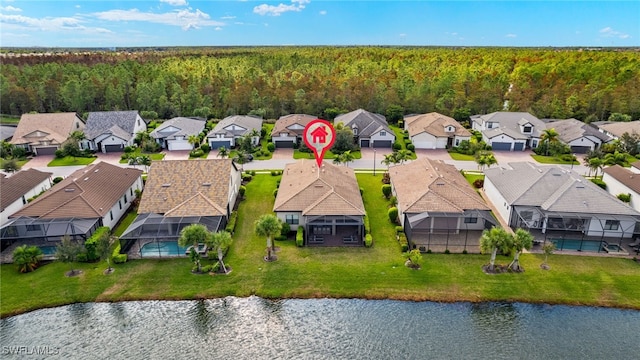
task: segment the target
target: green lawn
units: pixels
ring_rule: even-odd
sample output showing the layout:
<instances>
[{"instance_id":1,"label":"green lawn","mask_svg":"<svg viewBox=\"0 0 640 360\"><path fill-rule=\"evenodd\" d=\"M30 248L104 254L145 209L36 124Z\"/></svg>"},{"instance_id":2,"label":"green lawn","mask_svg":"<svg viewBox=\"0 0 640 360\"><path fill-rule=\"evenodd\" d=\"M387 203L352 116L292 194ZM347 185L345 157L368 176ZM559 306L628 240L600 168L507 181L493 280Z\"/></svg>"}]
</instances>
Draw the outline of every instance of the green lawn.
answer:
<instances>
[{"instance_id":1,"label":"green lawn","mask_svg":"<svg viewBox=\"0 0 640 360\"><path fill-rule=\"evenodd\" d=\"M20 117L19 116L1 115L0 116L0 124L5 125L16 125L19 123L20 119Z\"/></svg>"},{"instance_id":2,"label":"green lawn","mask_svg":"<svg viewBox=\"0 0 640 360\"><path fill-rule=\"evenodd\" d=\"M232 246L226 260L233 270L230 275L194 275L189 272L191 265L188 259L135 260L115 265L116 272L108 276L102 275L106 263L73 264L85 273L73 278L64 277L69 265L57 263L48 264L29 274L19 274L14 265L2 265L0 269L0 316L6 316L35 309L77 302L155 299L189 299L255 295L267 298L302 298L319 297L454 301L518 301L539 303L611 306L640 309L640 264L628 259L551 254L548 262L551 268L548 272L539 268L544 256L524 253L520 260L526 271L518 274L485 275L480 268L489 261L489 255L437 254L424 254L421 270L416 271L405 267L394 233L394 227L387 218L387 201L381 194L381 175L357 174L359 184L364 190L364 202L369 215L374 241L373 248L297 248L291 240L276 242L278 262L264 263L266 240L254 234L253 225L258 217L272 211L274 199L273 192L278 176L256 175L247 186L246 199L240 204L238 222ZM498 255L497 264L507 264L512 259Z\"/></svg>"},{"instance_id":3,"label":"green lawn","mask_svg":"<svg viewBox=\"0 0 640 360\"><path fill-rule=\"evenodd\" d=\"M23 160L18 160L17 163L19 166L20 167L24 166L29 160L30 159L21 159ZM4 168L4 162L7 161L6 159L2 158L0 158L0 168Z\"/></svg>"},{"instance_id":4,"label":"green lawn","mask_svg":"<svg viewBox=\"0 0 640 360\"><path fill-rule=\"evenodd\" d=\"M73 166L86 165L90 164L95 161L98 157L92 157L88 158L84 157L77 157L67 156L63 158L55 158L47 164L48 167L63 166Z\"/></svg>"},{"instance_id":5,"label":"green lawn","mask_svg":"<svg viewBox=\"0 0 640 360\"><path fill-rule=\"evenodd\" d=\"M484 180L485 176L484 174L478 174L474 173L464 172L463 174L467 181L473 186L473 184L476 180L481 179L479 180Z\"/></svg>"},{"instance_id":6,"label":"green lawn","mask_svg":"<svg viewBox=\"0 0 640 360\"><path fill-rule=\"evenodd\" d=\"M130 158L141 156L144 155L149 156L149 158L153 161L158 161L163 160L163 159L165 155L164 153L144 153L139 149L141 148L136 148L133 152L129 153L129 158L126 158L128 159L122 159L118 162L122 164L127 164L129 163L129 159Z\"/></svg>"},{"instance_id":7,"label":"green lawn","mask_svg":"<svg viewBox=\"0 0 640 360\"><path fill-rule=\"evenodd\" d=\"M548 156L538 155L533 154L531 155L537 162L545 164L567 164L569 165L573 162L563 160L557 157L552 156ZM573 161L574 166L575 165L581 164L577 161Z\"/></svg>"},{"instance_id":8,"label":"green lawn","mask_svg":"<svg viewBox=\"0 0 640 360\"><path fill-rule=\"evenodd\" d=\"M116 236L121 236L128 227L135 219L137 217L137 213L134 211L130 209L121 219L116 227L112 233Z\"/></svg>"},{"instance_id":9,"label":"green lawn","mask_svg":"<svg viewBox=\"0 0 640 360\"><path fill-rule=\"evenodd\" d=\"M465 161L475 161L475 157L472 155L463 154L454 152L449 152L450 157L454 160Z\"/></svg>"}]
</instances>

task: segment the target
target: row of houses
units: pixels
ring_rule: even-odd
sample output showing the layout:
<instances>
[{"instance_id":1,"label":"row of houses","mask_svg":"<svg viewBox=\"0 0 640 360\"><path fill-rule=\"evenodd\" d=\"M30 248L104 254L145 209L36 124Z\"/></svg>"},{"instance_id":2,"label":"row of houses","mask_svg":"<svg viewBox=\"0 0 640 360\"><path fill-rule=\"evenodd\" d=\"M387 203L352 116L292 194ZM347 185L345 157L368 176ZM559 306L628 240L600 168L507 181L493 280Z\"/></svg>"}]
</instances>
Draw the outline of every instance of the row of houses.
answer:
<instances>
[{"instance_id":1,"label":"row of houses","mask_svg":"<svg viewBox=\"0 0 640 360\"><path fill-rule=\"evenodd\" d=\"M389 168L389 174L393 193L397 199L400 220L411 246L424 251L460 251L479 252L478 241L482 230L503 224L513 228L526 228L539 240L565 239L622 241L640 235L639 189L640 161L634 164L633 171L612 167L605 173L621 183L613 191L634 194L631 207L573 171L556 166L541 166L527 162L509 164L487 170L482 196L472 187L455 167L440 161L425 158ZM121 237L124 251L133 249L133 255L147 243L177 240L182 228L194 223L205 224L212 232L224 229L238 199L242 169L230 159L161 161L152 163L139 205L137 217ZM120 167L102 162L82 168L46 191L36 199L6 217L0 230L3 250L22 243L42 245L55 244L64 234L76 239L86 239L100 226L114 227L129 207L143 185L140 170ZM293 230L303 226L306 246L364 246L366 211L386 211L386 209L365 209L354 171L350 168L325 162L319 169L314 160L299 160L285 166L272 211ZM29 171L3 180L3 211L10 208L9 202L23 204L30 191L37 192L48 187L47 173ZM31 177L32 190L24 186L19 191L16 183L27 184L26 175ZM21 179L12 184L10 178Z\"/></svg>"},{"instance_id":2,"label":"row of houses","mask_svg":"<svg viewBox=\"0 0 640 360\"><path fill-rule=\"evenodd\" d=\"M147 130L147 124L136 111L89 112L86 123L74 113L36 114L23 114L10 142L35 154L54 154L75 130L84 132L85 138L81 143L82 148L100 152L118 152L133 144L136 134ZM598 122L592 126L575 119L539 119L526 112L496 112L489 114L471 116L471 128L482 133L483 140L495 150L521 151L538 147L543 131L553 128L558 132L560 140L570 146L572 153L582 153L599 148L603 144L618 138L625 133L640 133L640 121L622 123ZM416 149L444 149L460 145L462 141L470 139L471 133L453 118L437 113L408 115L404 117L404 128ZM383 115L359 109L336 117L334 123L341 123L352 130L356 143L362 148L390 148L397 139ZM238 138L250 136L254 145L259 144L263 119L249 115L234 115L221 120L206 136L206 141L212 149L234 147ZM188 140L192 136L199 136L205 130L206 120L201 118L177 117L164 122L149 134L165 150L192 150L194 145ZM301 144L303 132L306 125L318 117L306 114L292 114L278 118L270 135L276 148L291 148Z\"/></svg>"}]
</instances>

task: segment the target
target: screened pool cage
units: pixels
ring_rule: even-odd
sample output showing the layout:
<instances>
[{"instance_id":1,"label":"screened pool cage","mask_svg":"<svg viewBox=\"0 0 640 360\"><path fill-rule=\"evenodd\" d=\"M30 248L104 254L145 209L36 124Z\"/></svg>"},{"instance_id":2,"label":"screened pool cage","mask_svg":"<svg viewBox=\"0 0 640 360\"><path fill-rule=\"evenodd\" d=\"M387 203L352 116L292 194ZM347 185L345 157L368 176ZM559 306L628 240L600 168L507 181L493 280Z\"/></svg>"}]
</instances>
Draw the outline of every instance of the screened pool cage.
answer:
<instances>
[{"instance_id":1,"label":"screened pool cage","mask_svg":"<svg viewBox=\"0 0 640 360\"><path fill-rule=\"evenodd\" d=\"M68 235L72 240L83 241L90 237L102 223L100 218L81 219L83 218L49 219L26 217L20 217L11 219L0 229L0 236L2 244L2 250L19 240L22 241L27 241L31 244L40 244L45 245L62 240L63 236Z\"/></svg>"}]
</instances>

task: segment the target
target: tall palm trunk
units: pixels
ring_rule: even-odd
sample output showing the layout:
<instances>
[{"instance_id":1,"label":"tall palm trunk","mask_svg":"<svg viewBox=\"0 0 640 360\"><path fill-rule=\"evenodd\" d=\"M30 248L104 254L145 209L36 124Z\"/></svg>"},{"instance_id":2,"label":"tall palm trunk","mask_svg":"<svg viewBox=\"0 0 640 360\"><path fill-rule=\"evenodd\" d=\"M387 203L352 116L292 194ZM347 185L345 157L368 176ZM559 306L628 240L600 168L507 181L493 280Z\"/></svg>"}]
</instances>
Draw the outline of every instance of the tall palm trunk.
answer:
<instances>
[{"instance_id":1,"label":"tall palm trunk","mask_svg":"<svg viewBox=\"0 0 640 360\"><path fill-rule=\"evenodd\" d=\"M221 248L219 247L217 251L218 258L221 265L225 273L227 273L227 270L225 265L223 261L223 252Z\"/></svg>"},{"instance_id":2,"label":"tall palm trunk","mask_svg":"<svg viewBox=\"0 0 640 360\"><path fill-rule=\"evenodd\" d=\"M519 256L521 252L520 251L516 251L513 261L509 264L509 268L510 268L515 271L520 271L521 269L519 262Z\"/></svg>"},{"instance_id":3,"label":"tall palm trunk","mask_svg":"<svg viewBox=\"0 0 640 360\"><path fill-rule=\"evenodd\" d=\"M492 251L491 257L490 260L490 264L489 268L492 272L494 270L494 266L497 253L497 249L498 250L495 246Z\"/></svg>"}]
</instances>

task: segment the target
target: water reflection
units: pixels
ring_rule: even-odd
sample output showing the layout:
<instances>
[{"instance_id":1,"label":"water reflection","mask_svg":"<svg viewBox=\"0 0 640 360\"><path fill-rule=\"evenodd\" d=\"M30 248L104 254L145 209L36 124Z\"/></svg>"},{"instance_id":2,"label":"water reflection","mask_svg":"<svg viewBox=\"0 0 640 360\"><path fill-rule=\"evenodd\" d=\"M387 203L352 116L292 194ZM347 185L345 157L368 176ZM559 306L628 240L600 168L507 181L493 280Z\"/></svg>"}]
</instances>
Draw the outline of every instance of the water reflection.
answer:
<instances>
[{"instance_id":1,"label":"water reflection","mask_svg":"<svg viewBox=\"0 0 640 360\"><path fill-rule=\"evenodd\" d=\"M484 357L495 359L558 359L603 358L630 359L637 357L637 336L640 332L640 312L627 310L539 305L490 303L481 304L412 302L320 299L271 301L255 297L245 298L230 298L192 301L158 301L82 304L42 310L0 320L0 341L3 346L50 346L61 350L52 358L69 359L120 358L141 359L187 358L277 359L388 359L392 358L473 359ZM24 357L3 352L3 359Z\"/></svg>"}]
</instances>

